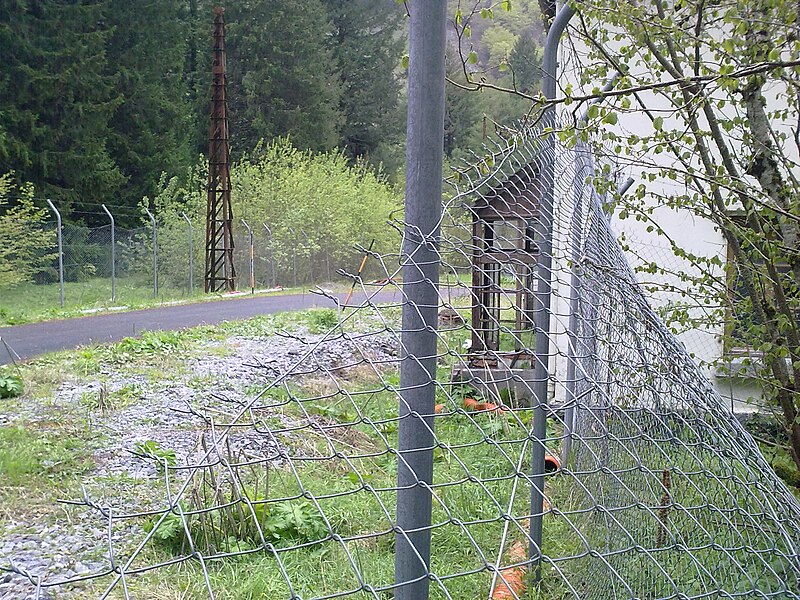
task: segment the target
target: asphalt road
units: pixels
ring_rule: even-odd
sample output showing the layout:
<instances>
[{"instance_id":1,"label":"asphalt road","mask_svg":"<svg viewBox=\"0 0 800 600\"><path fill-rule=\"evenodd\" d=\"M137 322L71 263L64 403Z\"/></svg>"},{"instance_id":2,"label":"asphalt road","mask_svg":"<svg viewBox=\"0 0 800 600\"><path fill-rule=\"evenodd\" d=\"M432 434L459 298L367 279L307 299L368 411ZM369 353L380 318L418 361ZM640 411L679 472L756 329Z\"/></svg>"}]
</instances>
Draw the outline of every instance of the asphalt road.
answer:
<instances>
[{"instance_id":1,"label":"asphalt road","mask_svg":"<svg viewBox=\"0 0 800 600\"><path fill-rule=\"evenodd\" d=\"M259 315L321 307L335 308L334 300L318 294L307 293L292 295L241 297L223 300L114 313L0 328L0 364L12 363L12 350L14 360L25 360L44 353L73 348L91 344L112 342L139 334L145 330L174 330L206 324L245 319ZM386 303L399 301L401 297L399 290L379 292L371 297L371 302ZM366 299L365 293L355 293L348 303L350 307L362 304ZM344 302L345 294L336 294L340 302Z\"/></svg>"}]
</instances>

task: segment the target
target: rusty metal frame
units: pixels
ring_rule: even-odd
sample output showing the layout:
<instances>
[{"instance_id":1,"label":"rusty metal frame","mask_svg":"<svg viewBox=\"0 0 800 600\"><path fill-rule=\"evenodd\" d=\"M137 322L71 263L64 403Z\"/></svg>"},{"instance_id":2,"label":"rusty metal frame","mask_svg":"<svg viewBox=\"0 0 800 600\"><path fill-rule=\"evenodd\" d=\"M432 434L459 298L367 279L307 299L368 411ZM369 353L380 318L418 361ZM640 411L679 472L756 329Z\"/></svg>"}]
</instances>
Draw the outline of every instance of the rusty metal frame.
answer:
<instances>
[{"instance_id":1,"label":"rusty metal frame","mask_svg":"<svg viewBox=\"0 0 800 600\"><path fill-rule=\"evenodd\" d=\"M227 111L227 82L225 40L224 7L215 7L214 12L214 28L213 37L214 43L212 67L212 95L209 128L209 137L206 236L205 269L205 292L235 291L236 287L236 276L233 253L234 247L232 224L229 127Z\"/></svg>"}]
</instances>

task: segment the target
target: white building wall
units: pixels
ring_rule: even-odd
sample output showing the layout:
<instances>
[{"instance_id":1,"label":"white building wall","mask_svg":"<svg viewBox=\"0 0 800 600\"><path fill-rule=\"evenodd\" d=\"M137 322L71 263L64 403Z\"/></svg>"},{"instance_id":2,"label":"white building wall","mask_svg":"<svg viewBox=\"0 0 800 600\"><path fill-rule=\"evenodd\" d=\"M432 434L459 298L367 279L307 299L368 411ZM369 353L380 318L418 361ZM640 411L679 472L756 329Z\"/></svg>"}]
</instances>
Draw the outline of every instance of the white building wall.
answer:
<instances>
[{"instance_id":1,"label":"white building wall","mask_svg":"<svg viewBox=\"0 0 800 600\"><path fill-rule=\"evenodd\" d=\"M633 218L621 219L618 213L612 215L611 224L619 238L624 238L632 250L626 254L633 268L642 263L642 259L655 262L673 272L659 275L637 274L641 284L656 283L671 285L680 288L684 285L676 273L697 273L696 267L674 255L667 240L647 230L650 223ZM727 257L727 245L722 235L712 222L685 210L681 211L657 206L651 217L677 245L696 255ZM643 183L651 193L662 196L683 191L676 182L661 178L651 182L647 176L661 166L671 166L675 158L667 152L637 158L619 157L616 170L620 183L630 176L635 180L634 187ZM758 388L751 379L732 379L718 374L710 367L705 368L706 373L722 397L736 411L752 411L760 401L761 396ZM723 357L723 323L705 328L681 332L676 335L688 351L703 365ZM597 82L581 87L580 80L581 64L585 54L579 39L573 36L563 44L559 77L560 90L571 84L575 94L589 94L594 86L601 87L605 82ZM568 291L560 281L554 311L553 327L559 333L553 344L553 351L558 350L555 367L559 375L566 373L566 354L565 317L568 313ZM654 131L651 119L634 105L632 111L618 113L617 131L621 134L649 135ZM648 108L665 119L665 129L670 126L670 108L666 100L650 92L642 92L640 96ZM680 295L663 293L648 295L651 305L655 308L680 299ZM560 106L560 117L574 119L586 109L585 105L577 109L573 106ZM557 400L564 397L562 386L556 385L555 394ZM695 314L701 314L702 308L694 308ZM717 276L725 277L723 267ZM772 89L770 93L777 94L778 90Z\"/></svg>"}]
</instances>

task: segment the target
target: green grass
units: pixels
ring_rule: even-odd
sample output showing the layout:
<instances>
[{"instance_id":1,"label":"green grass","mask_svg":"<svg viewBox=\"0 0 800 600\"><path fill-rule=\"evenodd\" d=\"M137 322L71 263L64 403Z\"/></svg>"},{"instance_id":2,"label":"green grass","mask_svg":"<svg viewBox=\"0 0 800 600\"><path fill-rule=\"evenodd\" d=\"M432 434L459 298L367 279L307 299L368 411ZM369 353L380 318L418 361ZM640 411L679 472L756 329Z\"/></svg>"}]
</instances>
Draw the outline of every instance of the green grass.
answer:
<instances>
[{"instance_id":1,"label":"green grass","mask_svg":"<svg viewBox=\"0 0 800 600\"><path fill-rule=\"evenodd\" d=\"M86 311L129 310L158 306L174 302L202 302L232 298L222 294L204 294L201 288L196 288L190 296L186 288L160 284L158 297L154 298L152 281L139 277L117 278L116 285L117 299L111 302L111 283L109 278L96 278L81 282L66 282L65 287L65 306L60 308L60 293L58 284L41 285L28 283L0 291L0 326L20 324L81 316L92 313ZM275 295L300 294L306 292L310 286L294 288L286 288L268 294ZM248 293L249 289L239 288Z\"/></svg>"},{"instance_id":2,"label":"green grass","mask_svg":"<svg viewBox=\"0 0 800 600\"><path fill-rule=\"evenodd\" d=\"M27 523L55 520L59 511L58 499L66 497L73 497L79 494L82 475L92 467L91 453L98 434L67 417L45 423L29 424L17 424L0 427L0 527L8 522L23 526Z\"/></svg>"},{"instance_id":3,"label":"green grass","mask_svg":"<svg viewBox=\"0 0 800 600\"><path fill-rule=\"evenodd\" d=\"M69 434L62 431L43 432L39 430L35 431L25 426L13 425L0 428L0 487L7 485L12 486L27 485L33 480L54 478L74 473L84 467L85 458L82 441Z\"/></svg>"},{"instance_id":4,"label":"green grass","mask_svg":"<svg viewBox=\"0 0 800 600\"><path fill-rule=\"evenodd\" d=\"M60 306L60 293L58 284L39 285L30 283L23 284L10 289L3 290L0 299L0 323L10 325L80 315L82 310L101 309L118 306L146 306L170 299L186 298L186 290L166 288L160 291L162 297L156 301L153 297L152 281L146 281L141 278L121 278L116 281L117 296L116 301L111 302L111 280L104 278L96 278L81 282L65 282L65 305L63 310Z\"/></svg>"},{"instance_id":5,"label":"green grass","mask_svg":"<svg viewBox=\"0 0 800 600\"><path fill-rule=\"evenodd\" d=\"M220 509L218 517L198 516L188 519L197 546L208 556L233 550L253 551L249 556L206 562L212 587L217 597L233 600L290 597L290 592L280 567L288 573L295 593L307 598L359 588L357 573L373 587L391 586L394 576L394 538L389 517L395 514L397 459L389 449L397 445L397 396L389 391L372 392L375 383L354 381L347 394L316 401L314 387L296 387L268 392L274 408L265 414L281 414L301 422L308 415L320 415L331 428L326 436L313 436L307 428L295 434L294 470L277 466L269 469L269 493L257 496L264 514L295 505L302 500L280 500L305 495L310 520L321 520L318 507L342 542L327 539L327 529L302 538L291 530L270 540L278 549L279 559L260 549L250 527L244 535L236 524L249 516L232 508L230 516ZM529 491L521 482L515 502L510 502L515 462L523 447L530 411L522 411L520 420L481 415L453 414L437 422L437 438L441 445L435 452L433 530L433 569L443 580L432 585L431 598L456 598L487 597L492 578L480 554L491 564L497 557L505 523L497 515L507 507L522 522L528 511ZM202 568L192 560L128 582L143 597L206 598L207 594ZM575 554L577 538L565 520L548 515L545 530L545 552L556 556ZM161 562L187 553L182 526L172 529L178 538L168 537L148 550L146 562ZM547 564L541 589L530 589L524 598L562 598L565 591ZM482 443L487 432L512 458L512 462L502 456L494 445ZM182 509L192 512L208 508L203 502L189 500ZM359 412L377 420L389 419L387 426L367 423L357 418ZM512 526L506 547L524 536ZM259 475L239 474L250 489ZM397 382L397 373L385 373L387 383ZM233 490L225 488L222 498L237 497ZM567 488L552 488L566 499ZM270 421L279 432L281 420ZM194 498L209 498L209 493L198 493ZM349 459L332 457L337 452ZM220 481L219 473L208 480ZM301 543L308 547L290 549Z\"/></svg>"},{"instance_id":6,"label":"green grass","mask_svg":"<svg viewBox=\"0 0 800 600\"><path fill-rule=\"evenodd\" d=\"M278 557L262 548L240 488L222 486L224 498L232 502L230 510L214 510L215 517L199 516L212 505L208 481L222 482L219 465L209 469L182 502L196 546L206 556L233 551L249 552L241 557L206 560L205 568L217 599L290 598L285 572L298 596L315 597L358 589L358 573L371 587L391 586L394 575L394 538L390 521L395 512L397 417L399 375L395 369L376 372L352 370L330 388L330 377L303 378L267 392L255 414L293 451L293 468L279 464L242 467L239 476ZM594 454L613 453L618 476L561 474L547 477L548 496L556 510L544 517L544 553L556 562L543 565L541 585L529 589L523 599L558 600L576 597L556 570L563 570L568 580L582 582L578 597L603 599L613 596L610 571L587 553L583 537L596 549L618 549L607 561L631 584L638 598L662 597L668 592L658 564L631 546L623 531L593 507L582 486L615 509L614 517L651 551L661 526L652 513L661 501L661 471L672 468L672 498L686 509L669 511L670 533L657 560L674 573L687 575L681 583L701 591L712 584L696 571L699 563L715 574L724 553L707 546L698 522L723 546L734 549L738 542L731 520L761 510L751 500L735 498L749 475L737 461L722 462L716 453L705 454L702 473L693 472L694 458L671 446L667 456L631 431L604 446L599 441ZM524 539L530 490L522 479L514 502L510 500L517 458L523 456L521 471L527 473L529 450L522 451L532 412L523 408L506 417L459 412L454 388L445 386L436 397L451 412L436 419L437 446L434 453L432 569L441 579L431 583L431 598L487 598L492 576L485 564L495 562L506 522L499 517L506 509L513 518L506 546ZM233 335L262 339L284 329L323 332L337 325L333 311L310 310L175 332L146 332L139 338L40 359L22 367L28 394L55 387L54 369L74 377L102 377L105 372L144 373L160 384L183 377L186 359L210 352L207 341L222 342ZM39 424L10 429L7 454L0 436L0 464L8 462L9 486L24 486L30 495L65 476L57 460L67 452L85 453L92 439L84 432L53 431ZM137 598L208 598L203 567L194 558L126 579L129 594ZM153 565L190 555L180 518L170 516L134 566ZM444 349L461 349L464 330L442 332L438 380L446 383L455 356ZM135 401L140 390L132 384L105 398L86 398L88 410L112 409ZM367 310L346 322L345 328L377 327ZM155 525L152 516L124 523L138 529L140 537ZM550 449L557 451L558 427L549 424ZM107 581L90 583L85 597L95 597ZM187 384L202 390L211 384L208 378L188 379ZM728 511L724 516L707 511L709 498ZM751 572L768 591L775 583L761 573ZM163 490L148 482L150 498L163 498ZM163 445L143 453L168 456L170 447ZM622 492L618 482L637 493L638 505ZM38 439L21 453L16 452L25 437ZM249 398L262 391L255 385L241 391ZM624 444L638 452L627 464ZM622 418L615 431L624 434L627 421ZM66 470L80 473L80 459ZM753 556L740 561L754 569ZM75 436L75 448L67 446L70 434ZM383 311L395 320L399 310ZM329 539L327 526L341 540ZM124 598L121 587L111 598ZM693 557L683 548L696 546ZM165 459L166 470L177 467ZM374 597L363 592L350 597Z\"/></svg>"}]
</instances>

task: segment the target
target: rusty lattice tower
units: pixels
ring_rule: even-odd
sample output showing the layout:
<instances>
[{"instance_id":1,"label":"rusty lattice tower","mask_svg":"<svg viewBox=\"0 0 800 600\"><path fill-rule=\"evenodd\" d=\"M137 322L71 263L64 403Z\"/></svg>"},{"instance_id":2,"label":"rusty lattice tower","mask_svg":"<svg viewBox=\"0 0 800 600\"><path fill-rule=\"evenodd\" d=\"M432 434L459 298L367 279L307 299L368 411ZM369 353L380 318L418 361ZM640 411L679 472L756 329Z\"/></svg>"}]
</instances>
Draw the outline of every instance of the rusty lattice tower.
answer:
<instances>
[{"instance_id":1,"label":"rusty lattice tower","mask_svg":"<svg viewBox=\"0 0 800 600\"><path fill-rule=\"evenodd\" d=\"M212 94L209 129L209 162L207 192L206 252L205 269L205 292L235 291L236 279L233 255L233 249L230 166L229 126L227 112L227 83L225 41L224 8L217 6L214 10L214 27L213 38L214 46L212 68Z\"/></svg>"}]
</instances>

